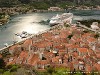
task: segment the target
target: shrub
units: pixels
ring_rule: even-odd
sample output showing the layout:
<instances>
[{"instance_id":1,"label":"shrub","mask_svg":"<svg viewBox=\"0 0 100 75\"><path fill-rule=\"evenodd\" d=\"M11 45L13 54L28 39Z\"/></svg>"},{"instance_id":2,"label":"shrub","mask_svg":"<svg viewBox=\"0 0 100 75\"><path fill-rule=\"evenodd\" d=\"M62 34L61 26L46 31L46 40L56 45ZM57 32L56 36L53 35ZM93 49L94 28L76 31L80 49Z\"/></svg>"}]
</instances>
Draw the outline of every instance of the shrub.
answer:
<instances>
[{"instance_id":1,"label":"shrub","mask_svg":"<svg viewBox=\"0 0 100 75\"><path fill-rule=\"evenodd\" d=\"M11 72L18 71L16 70L20 67L17 65L12 65L11 69L10 70Z\"/></svg>"},{"instance_id":2,"label":"shrub","mask_svg":"<svg viewBox=\"0 0 100 75\"><path fill-rule=\"evenodd\" d=\"M5 71L3 69L0 69L0 74L1 74Z\"/></svg>"},{"instance_id":3,"label":"shrub","mask_svg":"<svg viewBox=\"0 0 100 75\"><path fill-rule=\"evenodd\" d=\"M13 75L9 72L11 71L6 71L2 74L5 75Z\"/></svg>"}]
</instances>

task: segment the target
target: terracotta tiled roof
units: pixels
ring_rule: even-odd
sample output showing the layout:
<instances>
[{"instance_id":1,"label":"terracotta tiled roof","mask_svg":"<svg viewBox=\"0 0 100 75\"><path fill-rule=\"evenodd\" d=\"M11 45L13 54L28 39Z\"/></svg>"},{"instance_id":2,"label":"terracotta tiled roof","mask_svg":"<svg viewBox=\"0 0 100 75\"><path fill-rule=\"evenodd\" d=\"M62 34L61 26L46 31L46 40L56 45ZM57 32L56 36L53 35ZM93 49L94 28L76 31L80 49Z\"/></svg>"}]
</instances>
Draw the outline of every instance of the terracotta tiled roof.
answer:
<instances>
[{"instance_id":1,"label":"terracotta tiled roof","mask_svg":"<svg viewBox=\"0 0 100 75\"><path fill-rule=\"evenodd\" d=\"M60 49L64 49L65 47L65 46L61 44L59 45L54 46L54 48Z\"/></svg>"},{"instance_id":2,"label":"terracotta tiled roof","mask_svg":"<svg viewBox=\"0 0 100 75\"><path fill-rule=\"evenodd\" d=\"M9 50L15 50L16 47L17 49L18 45L14 45L10 47Z\"/></svg>"},{"instance_id":3,"label":"terracotta tiled roof","mask_svg":"<svg viewBox=\"0 0 100 75\"><path fill-rule=\"evenodd\" d=\"M11 58L14 60L7 62L7 65L12 65L16 63L17 57L16 55L15 57Z\"/></svg>"},{"instance_id":4,"label":"terracotta tiled roof","mask_svg":"<svg viewBox=\"0 0 100 75\"><path fill-rule=\"evenodd\" d=\"M67 43L68 42L67 39L61 39L59 40L63 43Z\"/></svg>"},{"instance_id":5,"label":"terracotta tiled roof","mask_svg":"<svg viewBox=\"0 0 100 75\"><path fill-rule=\"evenodd\" d=\"M94 67L100 72L100 64L96 63L95 65L94 63Z\"/></svg>"},{"instance_id":6,"label":"terracotta tiled roof","mask_svg":"<svg viewBox=\"0 0 100 75\"><path fill-rule=\"evenodd\" d=\"M65 54L66 50L62 49L63 50L59 50L59 52L64 52Z\"/></svg>"},{"instance_id":7,"label":"terracotta tiled roof","mask_svg":"<svg viewBox=\"0 0 100 75\"><path fill-rule=\"evenodd\" d=\"M73 63L72 61L73 65L78 65L80 63L77 61L73 61Z\"/></svg>"},{"instance_id":8,"label":"terracotta tiled roof","mask_svg":"<svg viewBox=\"0 0 100 75\"><path fill-rule=\"evenodd\" d=\"M35 66L40 59L39 60L39 55L37 54L33 54L35 55L31 55L28 59L28 64L34 66Z\"/></svg>"},{"instance_id":9,"label":"terracotta tiled roof","mask_svg":"<svg viewBox=\"0 0 100 75\"><path fill-rule=\"evenodd\" d=\"M47 55L50 56L55 54L52 52L48 52Z\"/></svg>"},{"instance_id":10,"label":"terracotta tiled roof","mask_svg":"<svg viewBox=\"0 0 100 75\"><path fill-rule=\"evenodd\" d=\"M19 56L19 58L26 58L28 56L28 52L26 51L22 51Z\"/></svg>"},{"instance_id":11,"label":"terracotta tiled roof","mask_svg":"<svg viewBox=\"0 0 100 75\"><path fill-rule=\"evenodd\" d=\"M32 43L32 39L29 39L25 40L26 41L22 44L31 44Z\"/></svg>"},{"instance_id":12,"label":"terracotta tiled roof","mask_svg":"<svg viewBox=\"0 0 100 75\"><path fill-rule=\"evenodd\" d=\"M96 54L97 58L100 59L100 54Z\"/></svg>"},{"instance_id":13,"label":"terracotta tiled roof","mask_svg":"<svg viewBox=\"0 0 100 75\"><path fill-rule=\"evenodd\" d=\"M2 55L0 53L0 58L2 58Z\"/></svg>"},{"instance_id":14,"label":"terracotta tiled roof","mask_svg":"<svg viewBox=\"0 0 100 75\"><path fill-rule=\"evenodd\" d=\"M79 48L79 46L77 45L71 45L70 48Z\"/></svg>"},{"instance_id":15,"label":"terracotta tiled roof","mask_svg":"<svg viewBox=\"0 0 100 75\"><path fill-rule=\"evenodd\" d=\"M71 44L67 44L66 42L65 47L68 48L79 48L79 46L77 45Z\"/></svg>"},{"instance_id":16,"label":"terracotta tiled roof","mask_svg":"<svg viewBox=\"0 0 100 75\"><path fill-rule=\"evenodd\" d=\"M47 65L49 62L46 60L41 60L37 62L37 64L42 65Z\"/></svg>"},{"instance_id":17,"label":"terracotta tiled roof","mask_svg":"<svg viewBox=\"0 0 100 75\"><path fill-rule=\"evenodd\" d=\"M91 66L87 65L84 67L86 68L86 72L91 72L93 68Z\"/></svg>"},{"instance_id":18,"label":"terracotta tiled roof","mask_svg":"<svg viewBox=\"0 0 100 75\"><path fill-rule=\"evenodd\" d=\"M98 44L97 42L96 47L100 48L100 42L98 40Z\"/></svg>"},{"instance_id":19,"label":"terracotta tiled roof","mask_svg":"<svg viewBox=\"0 0 100 75\"><path fill-rule=\"evenodd\" d=\"M65 53L64 58L68 58L68 54L66 54Z\"/></svg>"},{"instance_id":20,"label":"terracotta tiled roof","mask_svg":"<svg viewBox=\"0 0 100 75\"><path fill-rule=\"evenodd\" d=\"M52 41L54 42L58 42L60 39L58 35L56 36L52 36Z\"/></svg>"},{"instance_id":21,"label":"terracotta tiled roof","mask_svg":"<svg viewBox=\"0 0 100 75\"><path fill-rule=\"evenodd\" d=\"M43 32L42 36L47 37L51 37L52 35L52 33L48 32L44 33Z\"/></svg>"},{"instance_id":22,"label":"terracotta tiled roof","mask_svg":"<svg viewBox=\"0 0 100 75\"><path fill-rule=\"evenodd\" d=\"M96 53L100 53L100 50L95 50Z\"/></svg>"},{"instance_id":23,"label":"terracotta tiled roof","mask_svg":"<svg viewBox=\"0 0 100 75\"><path fill-rule=\"evenodd\" d=\"M48 48L48 46L52 46L52 42L45 42L45 44Z\"/></svg>"},{"instance_id":24,"label":"terracotta tiled roof","mask_svg":"<svg viewBox=\"0 0 100 75\"><path fill-rule=\"evenodd\" d=\"M67 35L64 33L63 33L58 36L61 38L67 38Z\"/></svg>"},{"instance_id":25,"label":"terracotta tiled roof","mask_svg":"<svg viewBox=\"0 0 100 75\"><path fill-rule=\"evenodd\" d=\"M81 36L84 38L86 38L91 36L91 34L90 33L86 33Z\"/></svg>"},{"instance_id":26,"label":"terracotta tiled roof","mask_svg":"<svg viewBox=\"0 0 100 75\"><path fill-rule=\"evenodd\" d=\"M72 44L65 43L65 47L67 47L67 48L71 46Z\"/></svg>"},{"instance_id":27,"label":"terracotta tiled roof","mask_svg":"<svg viewBox=\"0 0 100 75\"><path fill-rule=\"evenodd\" d=\"M53 57L52 60L53 63L58 63L59 62L59 58L60 58L58 55L57 57Z\"/></svg>"},{"instance_id":28,"label":"terracotta tiled roof","mask_svg":"<svg viewBox=\"0 0 100 75\"><path fill-rule=\"evenodd\" d=\"M73 63L70 62L68 65L71 71L72 70L74 69Z\"/></svg>"},{"instance_id":29,"label":"terracotta tiled roof","mask_svg":"<svg viewBox=\"0 0 100 75\"><path fill-rule=\"evenodd\" d=\"M83 59L83 57L79 56L76 58L80 61L84 60Z\"/></svg>"},{"instance_id":30,"label":"terracotta tiled roof","mask_svg":"<svg viewBox=\"0 0 100 75\"><path fill-rule=\"evenodd\" d=\"M48 59L51 60L51 58L55 56L53 52L44 52L45 59L46 57L48 61Z\"/></svg>"},{"instance_id":31,"label":"terracotta tiled roof","mask_svg":"<svg viewBox=\"0 0 100 75\"><path fill-rule=\"evenodd\" d=\"M26 60L28 56L28 52L26 51L22 51L17 59L16 63L20 63L21 64L25 63L25 59Z\"/></svg>"},{"instance_id":32,"label":"terracotta tiled roof","mask_svg":"<svg viewBox=\"0 0 100 75\"><path fill-rule=\"evenodd\" d=\"M95 38L91 37L86 40L89 42L93 42L97 41Z\"/></svg>"},{"instance_id":33,"label":"terracotta tiled roof","mask_svg":"<svg viewBox=\"0 0 100 75\"><path fill-rule=\"evenodd\" d=\"M80 52L87 53L88 51L87 50L89 49L85 48L78 48L79 53Z\"/></svg>"},{"instance_id":34,"label":"terracotta tiled roof","mask_svg":"<svg viewBox=\"0 0 100 75\"><path fill-rule=\"evenodd\" d=\"M48 47L43 43L39 43L35 46L38 48L43 48Z\"/></svg>"},{"instance_id":35,"label":"terracotta tiled roof","mask_svg":"<svg viewBox=\"0 0 100 75\"><path fill-rule=\"evenodd\" d=\"M78 53L77 52L73 52L73 56L76 57L78 57Z\"/></svg>"},{"instance_id":36,"label":"terracotta tiled roof","mask_svg":"<svg viewBox=\"0 0 100 75\"><path fill-rule=\"evenodd\" d=\"M22 45L24 47L29 47L27 46L32 45L32 39L27 39L27 41L26 39Z\"/></svg>"}]
</instances>

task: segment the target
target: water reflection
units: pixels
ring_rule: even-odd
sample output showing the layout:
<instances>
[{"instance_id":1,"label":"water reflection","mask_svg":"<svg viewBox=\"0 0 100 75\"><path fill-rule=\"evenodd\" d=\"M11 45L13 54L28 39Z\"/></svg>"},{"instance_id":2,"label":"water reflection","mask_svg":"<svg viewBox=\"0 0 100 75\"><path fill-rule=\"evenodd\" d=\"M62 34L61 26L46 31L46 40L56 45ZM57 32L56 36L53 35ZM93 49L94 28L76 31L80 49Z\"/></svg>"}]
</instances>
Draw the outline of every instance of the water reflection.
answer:
<instances>
[{"instance_id":1,"label":"water reflection","mask_svg":"<svg viewBox=\"0 0 100 75\"><path fill-rule=\"evenodd\" d=\"M49 28L51 26L47 25L41 25L37 23L32 23L34 22L38 22L47 18L50 18L46 16L42 16L42 14L39 14L35 13L33 14L19 15L12 18L8 24L0 27L0 31L1 29L0 34L0 48L4 46L3 44L6 43L11 44L13 40L21 41L20 40L22 39L16 36L15 37L15 33L20 33L24 31L25 31L32 34L34 33L35 34L41 31L43 31Z\"/></svg>"}]
</instances>

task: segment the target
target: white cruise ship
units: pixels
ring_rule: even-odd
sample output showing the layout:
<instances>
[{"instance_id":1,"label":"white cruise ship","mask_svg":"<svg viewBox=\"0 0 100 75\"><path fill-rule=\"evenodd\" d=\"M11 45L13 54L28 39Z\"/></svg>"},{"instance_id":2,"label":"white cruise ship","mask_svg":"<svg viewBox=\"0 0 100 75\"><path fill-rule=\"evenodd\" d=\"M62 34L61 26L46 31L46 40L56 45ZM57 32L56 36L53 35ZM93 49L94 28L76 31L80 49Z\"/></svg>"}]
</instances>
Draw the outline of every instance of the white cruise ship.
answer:
<instances>
[{"instance_id":1,"label":"white cruise ship","mask_svg":"<svg viewBox=\"0 0 100 75\"><path fill-rule=\"evenodd\" d=\"M67 23L71 24L72 23L73 15L72 13L63 13L62 15L58 15L57 13L57 15L52 17L50 20L49 24L52 26L59 24Z\"/></svg>"}]
</instances>

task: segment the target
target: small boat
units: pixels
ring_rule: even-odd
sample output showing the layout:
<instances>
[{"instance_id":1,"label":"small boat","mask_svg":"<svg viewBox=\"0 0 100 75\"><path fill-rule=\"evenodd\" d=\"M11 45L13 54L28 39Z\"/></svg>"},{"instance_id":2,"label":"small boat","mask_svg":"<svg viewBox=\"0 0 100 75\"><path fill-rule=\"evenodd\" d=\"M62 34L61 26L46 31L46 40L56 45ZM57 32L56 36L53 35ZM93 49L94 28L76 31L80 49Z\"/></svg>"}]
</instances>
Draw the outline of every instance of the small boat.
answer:
<instances>
[{"instance_id":1,"label":"small boat","mask_svg":"<svg viewBox=\"0 0 100 75\"><path fill-rule=\"evenodd\" d=\"M73 17L73 13L63 13L62 15L58 15L57 13L57 15L52 17L50 20L49 24L52 26L54 25L66 23L70 23L71 25Z\"/></svg>"},{"instance_id":2,"label":"small boat","mask_svg":"<svg viewBox=\"0 0 100 75\"><path fill-rule=\"evenodd\" d=\"M5 43L4 46L8 47L8 43Z\"/></svg>"},{"instance_id":3,"label":"small boat","mask_svg":"<svg viewBox=\"0 0 100 75\"><path fill-rule=\"evenodd\" d=\"M23 33L17 33L14 35L18 36L22 38L26 38L31 35L25 31L21 32Z\"/></svg>"},{"instance_id":4,"label":"small boat","mask_svg":"<svg viewBox=\"0 0 100 75\"><path fill-rule=\"evenodd\" d=\"M2 24L0 22L0 26L2 26Z\"/></svg>"},{"instance_id":5,"label":"small boat","mask_svg":"<svg viewBox=\"0 0 100 75\"><path fill-rule=\"evenodd\" d=\"M20 33L15 33L16 36L20 36Z\"/></svg>"},{"instance_id":6,"label":"small boat","mask_svg":"<svg viewBox=\"0 0 100 75\"><path fill-rule=\"evenodd\" d=\"M20 37L23 38L27 38L27 35L25 34L21 34Z\"/></svg>"}]
</instances>

